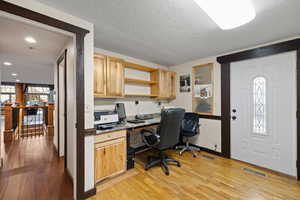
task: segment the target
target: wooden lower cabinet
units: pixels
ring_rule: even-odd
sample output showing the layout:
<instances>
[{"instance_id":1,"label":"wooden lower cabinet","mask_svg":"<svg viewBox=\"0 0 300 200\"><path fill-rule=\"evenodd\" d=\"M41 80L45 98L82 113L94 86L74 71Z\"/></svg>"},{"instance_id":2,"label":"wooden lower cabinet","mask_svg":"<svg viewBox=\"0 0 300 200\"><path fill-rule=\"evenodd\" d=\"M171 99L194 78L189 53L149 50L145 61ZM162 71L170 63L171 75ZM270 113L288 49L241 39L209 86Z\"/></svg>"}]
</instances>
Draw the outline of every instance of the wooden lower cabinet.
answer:
<instances>
[{"instance_id":1,"label":"wooden lower cabinet","mask_svg":"<svg viewBox=\"0 0 300 200\"><path fill-rule=\"evenodd\" d=\"M126 148L126 132L115 132L109 132L111 133L107 133L107 137L104 138L113 138L95 143L95 150L94 155L95 161L94 165L95 175L95 183L96 183L104 179L114 176L118 174L126 171L126 159L127 155ZM120 133L121 133L122 137L116 138L114 138L114 134L115 135L120 135ZM111 137L108 136L111 135Z\"/></svg>"}]
</instances>

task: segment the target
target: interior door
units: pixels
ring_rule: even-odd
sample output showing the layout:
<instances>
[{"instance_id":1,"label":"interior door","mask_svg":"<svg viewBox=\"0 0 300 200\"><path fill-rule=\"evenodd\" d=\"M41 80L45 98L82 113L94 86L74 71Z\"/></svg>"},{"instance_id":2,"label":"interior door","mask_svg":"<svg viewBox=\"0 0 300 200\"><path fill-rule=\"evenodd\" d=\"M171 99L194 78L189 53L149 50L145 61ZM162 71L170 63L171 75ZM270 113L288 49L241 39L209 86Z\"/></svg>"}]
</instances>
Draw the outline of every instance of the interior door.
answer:
<instances>
[{"instance_id":1,"label":"interior door","mask_svg":"<svg viewBox=\"0 0 300 200\"><path fill-rule=\"evenodd\" d=\"M59 82L58 93L58 103L59 115L58 120L59 126L59 136L58 134L59 140L59 156L64 156L65 150L65 62L64 60L60 62L58 69L59 70L58 77Z\"/></svg>"},{"instance_id":2,"label":"interior door","mask_svg":"<svg viewBox=\"0 0 300 200\"><path fill-rule=\"evenodd\" d=\"M235 159L243 161L284 173L289 175L296 176L296 52L290 52L271 56L232 63L231 66L231 130L231 157Z\"/></svg>"}]
</instances>

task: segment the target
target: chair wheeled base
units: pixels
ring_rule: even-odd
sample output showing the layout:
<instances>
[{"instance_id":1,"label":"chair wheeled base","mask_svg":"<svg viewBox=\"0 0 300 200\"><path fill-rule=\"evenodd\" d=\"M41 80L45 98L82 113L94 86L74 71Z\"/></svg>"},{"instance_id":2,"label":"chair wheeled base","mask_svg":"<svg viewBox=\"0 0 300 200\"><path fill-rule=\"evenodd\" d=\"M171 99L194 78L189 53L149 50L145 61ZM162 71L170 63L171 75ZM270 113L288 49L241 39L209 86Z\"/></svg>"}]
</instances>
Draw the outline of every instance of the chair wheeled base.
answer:
<instances>
[{"instance_id":1,"label":"chair wheeled base","mask_svg":"<svg viewBox=\"0 0 300 200\"><path fill-rule=\"evenodd\" d=\"M166 175L168 175L170 174L168 166L168 164L175 164L179 167L181 167L181 165L179 161L169 158L168 156L161 151L160 150L159 156L149 156L148 158L148 162L145 166L145 170L147 171L148 170L154 166L159 165L161 165L163 170Z\"/></svg>"},{"instance_id":2,"label":"chair wheeled base","mask_svg":"<svg viewBox=\"0 0 300 200\"><path fill-rule=\"evenodd\" d=\"M193 155L193 157L197 157L197 155L196 151L200 152L200 148L194 146L190 146L190 145L189 141L186 141L185 145L181 145L174 147L177 149L182 149L179 153L179 155L181 155L186 151L190 151Z\"/></svg>"}]
</instances>

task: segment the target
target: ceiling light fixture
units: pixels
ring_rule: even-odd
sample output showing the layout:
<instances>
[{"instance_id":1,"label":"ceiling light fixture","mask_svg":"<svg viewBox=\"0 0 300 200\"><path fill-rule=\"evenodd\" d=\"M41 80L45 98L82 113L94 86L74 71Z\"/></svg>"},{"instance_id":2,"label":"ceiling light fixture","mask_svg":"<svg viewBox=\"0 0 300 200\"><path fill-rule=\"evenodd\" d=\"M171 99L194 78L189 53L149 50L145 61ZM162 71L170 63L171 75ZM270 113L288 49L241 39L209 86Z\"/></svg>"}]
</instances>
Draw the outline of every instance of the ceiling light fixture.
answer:
<instances>
[{"instance_id":1,"label":"ceiling light fixture","mask_svg":"<svg viewBox=\"0 0 300 200\"><path fill-rule=\"evenodd\" d=\"M16 79L16 82L20 82L20 80L18 79Z\"/></svg>"},{"instance_id":2,"label":"ceiling light fixture","mask_svg":"<svg viewBox=\"0 0 300 200\"><path fill-rule=\"evenodd\" d=\"M32 44L36 43L36 40L32 37L29 36L25 38L25 41Z\"/></svg>"},{"instance_id":3,"label":"ceiling light fixture","mask_svg":"<svg viewBox=\"0 0 300 200\"><path fill-rule=\"evenodd\" d=\"M3 64L6 66L11 66L13 64L10 62L4 62Z\"/></svg>"},{"instance_id":4,"label":"ceiling light fixture","mask_svg":"<svg viewBox=\"0 0 300 200\"><path fill-rule=\"evenodd\" d=\"M10 75L14 76L17 76L17 73L13 73Z\"/></svg>"},{"instance_id":5,"label":"ceiling light fixture","mask_svg":"<svg viewBox=\"0 0 300 200\"><path fill-rule=\"evenodd\" d=\"M256 17L256 13L253 4L251 0L194 0L207 14L221 29L226 30L235 28L243 25L251 21Z\"/></svg>"}]
</instances>

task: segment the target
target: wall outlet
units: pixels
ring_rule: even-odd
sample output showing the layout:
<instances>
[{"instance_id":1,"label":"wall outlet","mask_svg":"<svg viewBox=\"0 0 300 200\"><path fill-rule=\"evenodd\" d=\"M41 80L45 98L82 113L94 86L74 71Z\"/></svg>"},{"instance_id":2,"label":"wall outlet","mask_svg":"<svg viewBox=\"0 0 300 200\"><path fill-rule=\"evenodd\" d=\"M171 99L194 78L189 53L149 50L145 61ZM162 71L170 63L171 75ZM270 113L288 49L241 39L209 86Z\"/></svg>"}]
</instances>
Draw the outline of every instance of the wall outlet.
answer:
<instances>
[{"instance_id":1,"label":"wall outlet","mask_svg":"<svg viewBox=\"0 0 300 200\"><path fill-rule=\"evenodd\" d=\"M217 145L217 144L214 145L215 151L216 151L218 146Z\"/></svg>"},{"instance_id":2,"label":"wall outlet","mask_svg":"<svg viewBox=\"0 0 300 200\"><path fill-rule=\"evenodd\" d=\"M159 100L158 102L158 106L161 106L161 102Z\"/></svg>"},{"instance_id":3,"label":"wall outlet","mask_svg":"<svg viewBox=\"0 0 300 200\"><path fill-rule=\"evenodd\" d=\"M137 99L135 102L135 105L138 105L139 103L139 101Z\"/></svg>"}]
</instances>

